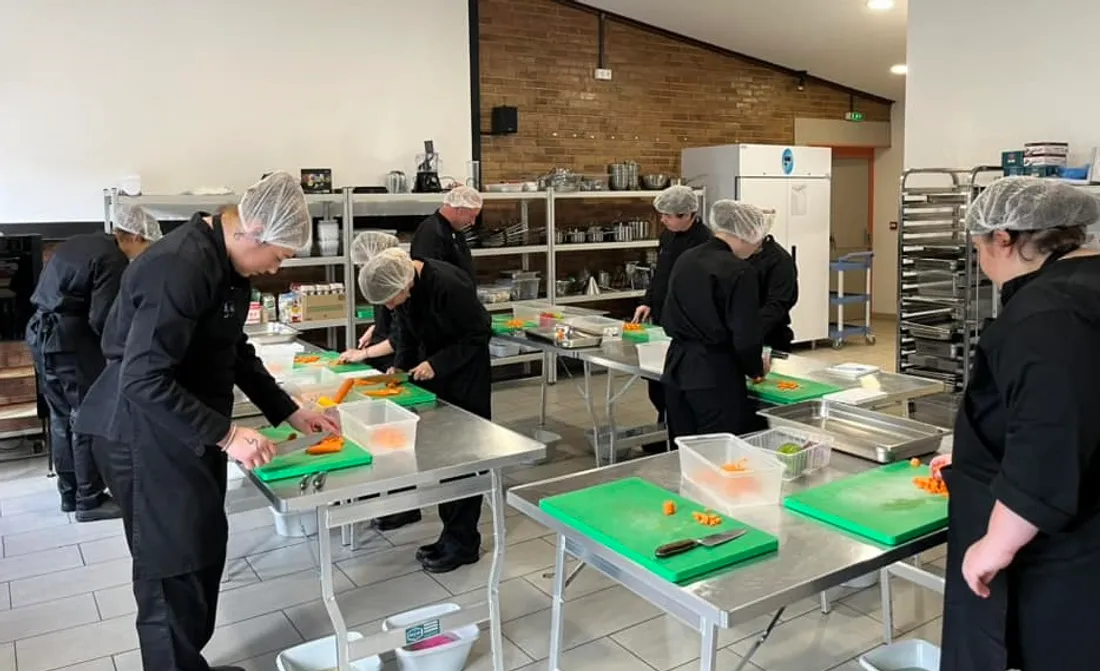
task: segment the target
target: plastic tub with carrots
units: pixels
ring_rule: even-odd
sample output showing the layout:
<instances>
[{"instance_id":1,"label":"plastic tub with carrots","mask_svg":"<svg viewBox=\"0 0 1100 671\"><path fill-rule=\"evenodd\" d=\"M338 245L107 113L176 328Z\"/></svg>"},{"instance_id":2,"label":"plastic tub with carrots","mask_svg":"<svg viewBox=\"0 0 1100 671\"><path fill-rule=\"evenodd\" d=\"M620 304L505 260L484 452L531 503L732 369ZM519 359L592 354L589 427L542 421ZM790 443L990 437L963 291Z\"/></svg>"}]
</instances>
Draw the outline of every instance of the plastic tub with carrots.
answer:
<instances>
[{"instance_id":1,"label":"plastic tub with carrots","mask_svg":"<svg viewBox=\"0 0 1100 671\"><path fill-rule=\"evenodd\" d=\"M773 453L757 448L731 434L709 434L696 436L684 436L676 439L679 450L682 477L709 495L711 499L723 509L757 505L774 505L780 502L785 466Z\"/></svg>"},{"instance_id":2,"label":"plastic tub with carrots","mask_svg":"<svg viewBox=\"0 0 1100 671\"><path fill-rule=\"evenodd\" d=\"M374 457L397 451L411 451L415 449L417 425L420 418L417 414L406 409L387 399L368 399L368 400L339 404L338 408L343 436L369 451Z\"/></svg>"}]
</instances>

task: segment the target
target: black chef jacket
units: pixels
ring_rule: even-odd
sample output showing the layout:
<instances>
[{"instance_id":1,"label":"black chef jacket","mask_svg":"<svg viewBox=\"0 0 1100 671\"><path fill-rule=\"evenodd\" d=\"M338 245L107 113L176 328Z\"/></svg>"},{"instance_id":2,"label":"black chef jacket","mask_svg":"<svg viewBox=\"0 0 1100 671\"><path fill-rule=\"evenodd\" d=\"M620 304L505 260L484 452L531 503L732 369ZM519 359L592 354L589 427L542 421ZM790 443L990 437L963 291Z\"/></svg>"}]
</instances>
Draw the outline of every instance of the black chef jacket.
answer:
<instances>
[{"instance_id":1,"label":"black chef jacket","mask_svg":"<svg viewBox=\"0 0 1100 671\"><path fill-rule=\"evenodd\" d=\"M736 257L724 241L713 238L683 253L670 276L668 293L663 310L663 328L672 339L667 357L662 382L675 388L687 390L708 389L722 387L732 382L744 387L744 378L763 376L758 290L756 274L747 262Z\"/></svg>"},{"instance_id":2,"label":"black chef jacket","mask_svg":"<svg viewBox=\"0 0 1100 671\"><path fill-rule=\"evenodd\" d=\"M199 212L186 224L169 233L129 266L101 341L108 366L89 392L79 417L77 430L128 446L132 484L134 577L159 578L199 570L224 560L227 527L224 511L226 457L216 445L229 431L236 384L274 425L284 421L298 408L267 371L243 334L251 293L249 281L235 272L230 263L219 218L211 228Z\"/></svg>"},{"instance_id":3,"label":"black chef jacket","mask_svg":"<svg viewBox=\"0 0 1100 671\"><path fill-rule=\"evenodd\" d=\"M956 422L952 466L943 472L950 491L948 561L942 669L948 671L1000 671L1010 668L1044 671L1094 668L1100 658L1100 639L1095 635L1093 614L1100 597L1100 384L1100 257L1081 257L1049 262L1040 270L1003 285L1004 310L982 333ZM964 552L985 534L994 503L998 501L1040 529L1037 537L1018 551L1013 563L993 580L989 599L975 597L961 577Z\"/></svg>"},{"instance_id":4,"label":"black chef jacket","mask_svg":"<svg viewBox=\"0 0 1100 671\"><path fill-rule=\"evenodd\" d=\"M393 317L391 311L383 305L374 305L373 310L374 328L369 345L375 345L391 338Z\"/></svg>"},{"instance_id":5,"label":"black chef jacket","mask_svg":"<svg viewBox=\"0 0 1100 671\"><path fill-rule=\"evenodd\" d=\"M456 267L440 261L426 260L420 273L415 279L408 299L394 310L396 338L394 366L402 370L410 370L423 361L429 361L436 376L421 385L435 393L442 399L485 418L491 417L491 370L488 346L492 333L490 316L478 299L473 280Z\"/></svg>"},{"instance_id":6,"label":"black chef jacket","mask_svg":"<svg viewBox=\"0 0 1100 671\"><path fill-rule=\"evenodd\" d=\"M764 345L783 352L789 352L793 337L790 314L798 299L798 282L796 265L790 254L769 235L765 239L759 251L747 260L756 269L760 291L760 316Z\"/></svg>"},{"instance_id":7,"label":"black chef jacket","mask_svg":"<svg viewBox=\"0 0 1100 671\"><path fill-rule=\"evenodd\" d=\"M472 255L463 234L454 230L449 222L438 211L422 221L415 232L411 242L410 255L413 259L424 261L433 259L446 262L464 271L471 279L476 281Z\"/></svg>"},{"instance_id":8,"label":"black chef jacket","mask_svg":"<svg viewBox=\"0 0 1100 671\"><path fill-rule=\"evenodd\" d=\"M118 291L121 278L129 263L113 235L102 233L75 236L58 245L42 272L31 300L37 311L36 328L40 330L39 346L43 354L77 354L82 368L91 367L92 372L86 386L91 384L104 366L98 343Z\"/></svg>"},{"instance_id":9,"label":"black chef jacket","mask_svg":"<svg viewBox=\"0 0 1100 671\"><path fill-rule=\"evenodd\" d=\"M650 284L641 303L650 307L652 323L661 325L665 300L668 294L670 277L677 260L686 251L712 238L712 233L700 218L696 218L691 227L681 232L663 231L659 237L658 256L656 267L653 272Z\"/></svg>"}]
</instances>

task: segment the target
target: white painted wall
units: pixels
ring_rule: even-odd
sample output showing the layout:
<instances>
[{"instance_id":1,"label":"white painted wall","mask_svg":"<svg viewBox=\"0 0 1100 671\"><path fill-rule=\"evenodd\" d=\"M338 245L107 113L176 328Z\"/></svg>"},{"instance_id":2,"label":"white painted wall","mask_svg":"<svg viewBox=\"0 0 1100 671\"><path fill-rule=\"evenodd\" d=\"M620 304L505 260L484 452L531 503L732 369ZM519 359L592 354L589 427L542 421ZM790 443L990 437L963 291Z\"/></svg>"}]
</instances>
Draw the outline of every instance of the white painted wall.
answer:
<instances>
[{"instance_id":1,"label":"white painted wall","mask_svg":"<svg viewBox=\"0 0 1100 671\"><path fill-rule=\"evenodd\" d=\"M420 0L404 3L381 0L164 0L0 0L0 223L102 219L102 190L127 174L141 174L145 194L174 193L200 185L227 186L239 191L271 169L332 168L335 186L377 184L389 169L412 172L424 139L434 139L444 175L463 176L471 151L467 0Z\"/></svg>"},{"instance_id":2,"label":"white painted wall","mask_svg":"<svg viewBox=\"0 0 1100 671\"><path fill-rule=\"evenodd\" d=\"M891 119L891 148L877 150L875 158L875 202L873 245L874 253L872 307L873 312L883 314L896 314L897 300L897 231L890 230L890 224L898 219L900 192L900 180L905 152L904 142L907 122L905 104L900 102L893 105Z\"/></svg>"},{"instance_id":3,"label":"white painted wall","mask_svg":"<svg viewBox=\"0 0 1100 671\"><path fill-rule=\"evenodd\" d=\"M1000 151L1021 148L1026 141L1069 141L1074 164L1083 164L1091 147L1100 143L1100 124L1095 113L1100 100L1093 50L1100 17L1100 4L1092 0L1051 0L1016 2L1001 0L921 0L909 3L906 110L905 163L908 167L968 167L987 163L1000 164ZM1049 34L1049 39L1035 41L1038 34Z\"/></svg>"}]
</instances>

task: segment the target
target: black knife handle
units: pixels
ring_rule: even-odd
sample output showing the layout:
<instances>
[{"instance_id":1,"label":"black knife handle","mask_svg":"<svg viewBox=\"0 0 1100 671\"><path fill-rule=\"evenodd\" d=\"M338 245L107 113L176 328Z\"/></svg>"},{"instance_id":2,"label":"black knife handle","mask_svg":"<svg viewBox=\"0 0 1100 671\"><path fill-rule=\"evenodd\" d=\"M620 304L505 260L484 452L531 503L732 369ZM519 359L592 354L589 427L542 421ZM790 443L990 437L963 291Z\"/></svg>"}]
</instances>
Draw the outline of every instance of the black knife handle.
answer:
<instances>
[{"instance_id":1,"label":"black knife handle","mask_svg":"<svg viewBox=\"0 0 1100 671\"><path fill-rule=\"evenodd\" d=\"M655 557L663 559L675 556L696 547L697 543L695 540L688 539L686 540L678 541L663 545L659 547L655 550Z\"/></svg>"}]
</instances>

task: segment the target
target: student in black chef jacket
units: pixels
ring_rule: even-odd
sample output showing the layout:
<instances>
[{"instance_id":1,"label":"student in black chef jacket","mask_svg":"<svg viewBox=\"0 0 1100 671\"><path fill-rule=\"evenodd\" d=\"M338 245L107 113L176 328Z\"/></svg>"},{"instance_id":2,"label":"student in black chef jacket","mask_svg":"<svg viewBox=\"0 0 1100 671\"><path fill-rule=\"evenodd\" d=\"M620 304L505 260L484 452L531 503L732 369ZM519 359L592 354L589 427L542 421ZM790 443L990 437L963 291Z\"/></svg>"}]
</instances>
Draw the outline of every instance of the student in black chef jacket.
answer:
<instances>
[{"instance_id":1,"label":"student in black chef jacket","mask_svg":"<svg viewBox=\"0 0 1100 671\"><path fill-rule=\"evenodd\" d=\"M162 236L157 219L138 207L119 206L114 213L113 233L94 233L75 236L57 246L42 272L31 299L36 311L27 326L27 342L33 354L41 391L49 411L50 445L63 512L74 512L79 523L120 517L121 510L108 494L93 455L91 437L75 433L72 429L79 409L88 391L105 366L100 340L123 273L130 262Z\"/></svg>"},{"instance_id":2,"label":"student in black chef jacket","mask_svg":"<svg viewBox=\"0 0 1100 671\"><path fill-rule=\"evenodd\" d=\"M779 352L790 352L794 335L790 326L791 322L790 313L798 301L798 281L796 265L791 255L771 236L767 235L756 245L756 249L746 259L756 269L760 291L760 316L764 345Z\"/></svg>"},{"instance_id":3,"label":"student in black chef jacket","mask_svg":"<svg viewBox=\"0 0 1100 671\"><path fill-rule=\"evenodd\" d=\"M745 378L759 378L766 374L760 328L758 289L755 271L748 263L734 254L739 221L759 210L750 205L724 200L713 204L710 223L714 238L683 253L672 272L663 312L664 329L672 339L666 357L662 382L665 387L670 438L711 433L744 433L751 415Z\"/></svg>"},{"instance_id":4,"label":"student in black chef jacket","mask_svg":"<svg viewBox=\"0 0 1100 671\"><path fill-rule=\"evenodd\" d=\"M474 225L482 207L483 199L476 189L459 185L445 195L442 208L425 219L418 227L413 236L409 254L413 259L422 260L434 259L444 261L463 270L473 280L475 276L472 255L464 236L464 232Z\"/></svg>"},{"instance_id":5,"label":"student in black chef jacket","mask_svg":"<svg viewBox=\"0 0 1100 671\"><path fill-rule=\"evenodd\" d=\"M665 189L655 199L653 204L665 229L660 235L657 261L649 286L641 303L635 310L633 322L641 322L648 318L656 325L662 325L662 311L668 292L670 276L677 261L684 252L710 239L712 233L697 215L699 199L691 188L683 185L676 185ZM648 381L648 395L658 414L658 422L664 422L666 406L662 382ZM643 449L650 454L666 450L666 442L645 445Z\"/></svg>"},{"instance_id":6,"label":"student in black chef jacket","mask_svg":"<svg viewBox=\"0 0 1100 671\"><path fill-rule=\"evenodd\" d=\"M968 209L967 221L983 272L1001 288L1003 311L982 331L955 424L953 455L933 460L949 491L948 549L941 671L1061 671L1095 669L1100 663L1100 639L1095 632L1095 609L1100 600L1100 386L1100 255L1084 248L1087 227L1100 222L1100 207L1094 197L1066 184L1039 179L1010 177L991 184Z\"/></svg>"},{"instance_id":7,"label":"student in black chef jacket","mask_svg":"<svg viewBox=\"0 0 1100 671\"><path fill-rule=\"evenodd\" d=\"M340 358L340 363L354 363L361 362L379 370L386 370L392 366L394 349L390 340L392 332L392 313L383 305L374 305L374 322L364 333L358 342L358 347L344 352ZM352 242L351 254L353 263L358 267L362 267L378 253L386 249L399 247L400 242L395 235L381 231L372 230L359 233Z\"/></svg>"},{"instance_id":8,"label":"student in black chef jacket","mask_svg":"<svg viewBox=\"0 0 1100 671\"><path fill-rule=\"evenodd\" d=\"M491 371L488 344L492 334L490 317L478 299L473 281L462 271L447 263L434 260L413 260L401 249L387 249L369 261L359 275L360 288L371 302L384 304L394 312L397 334L395 365L443 400L486 419L491 419ZM444 527L437 542L418 548L417 557L427 571L440 574L479 560L480 536L477 528L481 510L481 496L440 504L439 511Z\"/></svg>"},{"instance_id":9,"label":"student in black chef jacket","mask_svg":"<svg viewBox=\"0 0 1100 671\"><path fill-rule=\"evenodd\" d=\"M302 433L337 429L332 422L317 413L301 409L277 385L242 333L250 299L249 276L277 271L282 261L310 243L311 218L297 179L279 171L247 190L238 206L213 217L200 213L165 237L128 268L102 340L108 365L89 393L78 419L78 430L98 437L94 449L111 489L122 508L126 537L133 559L133 588L138 608L137 625L144 670L189 671L209 669L200 652L213 634L220 582L225 563L228 527L225 509L227 455L249 469L270 461L275 447L258 432L230 422L236 384L274 425L286 421Z\"/></svg>"}]
</instances>

